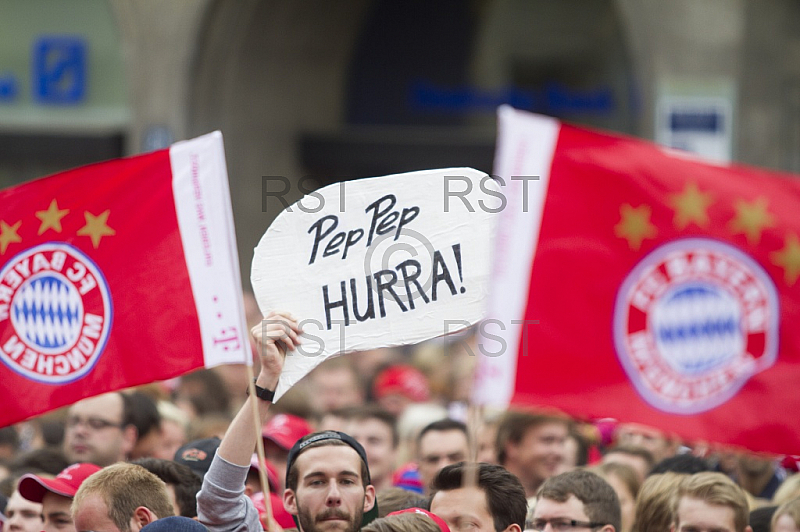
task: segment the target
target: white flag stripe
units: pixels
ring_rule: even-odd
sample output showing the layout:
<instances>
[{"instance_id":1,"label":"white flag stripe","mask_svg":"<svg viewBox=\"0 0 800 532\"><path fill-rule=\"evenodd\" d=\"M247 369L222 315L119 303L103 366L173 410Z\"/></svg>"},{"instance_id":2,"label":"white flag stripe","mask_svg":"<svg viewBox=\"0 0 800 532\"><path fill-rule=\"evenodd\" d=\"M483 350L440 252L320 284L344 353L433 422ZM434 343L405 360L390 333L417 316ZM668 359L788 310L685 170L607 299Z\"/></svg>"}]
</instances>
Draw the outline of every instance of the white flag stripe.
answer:
<instances>
[{"instance_id":1,"label":"white flag stripe","mask_svg":"<svg viewBox=\"0 0 800 532\"><path fill-rule=\"evenodd\" d=\"M235 249L228 181L221 132L214 132L195 139L174 144L170 149L173 189L180 233L199 321L206 367L229 363L251 363L250 347L245 323L238 258L230 249Z\"/></svg>"},{"instance_id":2,"label":"white flag stripe","mask_svg":"<svg viewBox=\"0 0 800 532\"><path fill-rule=\"evenodd\" d=\"M528 297L529 284L549 178L551 164L561 123L554 119L517 111L504 105L498 112L498 137L494 168L494 174L504 180L507 203L499 217L487 321L481 331L486 334L478 340L492 356L480 356L472 398L475 403L502 407L508 404L514 389L519 345L523 319ZM502 352L498 347L498 336L504 342Z\"/></svg>"}]
</instances>

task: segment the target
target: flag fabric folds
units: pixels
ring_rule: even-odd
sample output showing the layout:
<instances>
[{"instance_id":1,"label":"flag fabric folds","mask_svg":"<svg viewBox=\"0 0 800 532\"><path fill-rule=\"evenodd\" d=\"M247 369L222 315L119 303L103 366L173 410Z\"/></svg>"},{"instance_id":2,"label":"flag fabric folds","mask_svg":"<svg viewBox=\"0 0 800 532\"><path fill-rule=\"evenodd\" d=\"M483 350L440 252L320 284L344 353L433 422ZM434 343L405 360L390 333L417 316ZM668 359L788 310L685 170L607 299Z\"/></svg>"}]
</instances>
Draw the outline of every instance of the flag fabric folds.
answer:
<instances>
[{"instance_id":1,"label":"flag fabric folds","mask_svg":"<svg viewBox=\"0 0 800 532\"><path fill-rule=\"evenodd\" d=\"M549 406L583 418L611 417L661 428L691 441L716 442L764 452L795 453L800 446L800 433L790 414L800 410L800 397L793 388L800 379L800 231L800 180L793 176L751 168L715 165L639 140L587 130L505 107L501 109L495 173L505 181L508 204L500 219L495 260L495 279L484 340L486 356L480 356L475 398L478 402Z\"/></svg>"},{"instance_id":2,"label":"flag fabric folds","mask_svg":"<svg viewBox=\"0 0 800 532\"><path fill-rule=\"evenodd\" d=\"M0 389L4 399L0 414L1 427L93 395L177 376L190 370L225 363L248 363L250 350L245 334L241 288L221 133L217 132L149 154L90 165L0 191Z\"/></svg>"}]
</instances>

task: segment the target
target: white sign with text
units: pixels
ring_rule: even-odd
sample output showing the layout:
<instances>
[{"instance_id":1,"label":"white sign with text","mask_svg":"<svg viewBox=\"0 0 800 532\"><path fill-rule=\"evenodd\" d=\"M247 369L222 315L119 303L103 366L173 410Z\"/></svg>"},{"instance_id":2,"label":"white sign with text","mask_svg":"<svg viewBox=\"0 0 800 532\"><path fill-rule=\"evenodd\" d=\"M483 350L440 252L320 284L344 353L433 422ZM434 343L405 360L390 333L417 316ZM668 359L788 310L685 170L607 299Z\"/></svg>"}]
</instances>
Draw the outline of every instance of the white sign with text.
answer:
<instances>
[{"instance_id":1,"label":"white sign with text","mask_svg":"<svg viewBox=\"0 0 800 532\"><path fill-rule=\"evenodd\" d=\"M506 205L499 182L487 175L471 168L451 168L348 181L331 185L311 193L279 214L256 247L250 278L259 307L265 314L272 310L287 310L298 319L303 331L301 348L289 354L276 393L276 399L325 359L338 354L414 343L461 330L484 318L488 296L492 245L496 216Z\"/></svg>"}]
</instances>

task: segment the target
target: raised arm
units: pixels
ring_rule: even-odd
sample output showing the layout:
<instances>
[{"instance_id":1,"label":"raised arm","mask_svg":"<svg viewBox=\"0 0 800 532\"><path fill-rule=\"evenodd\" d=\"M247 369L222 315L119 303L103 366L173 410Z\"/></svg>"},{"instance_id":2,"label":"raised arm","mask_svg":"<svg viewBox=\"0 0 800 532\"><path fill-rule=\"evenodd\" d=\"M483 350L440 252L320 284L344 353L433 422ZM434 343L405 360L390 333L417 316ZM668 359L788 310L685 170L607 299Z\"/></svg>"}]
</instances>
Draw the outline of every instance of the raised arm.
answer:
<instances>
[{"instance_id":1,"label":"raised arm","mask_svg":"<svg viewBox=\"0 0 800 532\"><path fill-rule=\"evenodd\" d=\"M202 488L197 497L199 520L213 532L256 532L262 529L258 514L252 502L244 493L245 481L249 468L250 460L260 434L253 419L252 401L249 397L228 428L209 470L204 479ZM272 312L251 332L258 344L261 368L255 384L259 387L274 391L283 367L286 352L293 350L299 345L300 331L295 320L285 312ZM271 402L258 399L259 428L263 424L269 409Z\"/></svg>"},{"instance_id":2,"label":"raised arm","mask_svg":"<svg viewBox=\"0 0 800 532\"><path fill-rule=\"evenodd\" d=\"M272 312L258 325L252 329L251 333L258 344L261 368L255 384L260 387L274 392L284 364L286 352L294 350L299 343L300 331L295 320L286 312ZM251 408L252 401L247 400L232 422L218 449L218 455L233 464L248 467L260 433L256 429ZM258 404L260 421L262 426L271 403L259 399Z\"/></svg>"}]
</instances>

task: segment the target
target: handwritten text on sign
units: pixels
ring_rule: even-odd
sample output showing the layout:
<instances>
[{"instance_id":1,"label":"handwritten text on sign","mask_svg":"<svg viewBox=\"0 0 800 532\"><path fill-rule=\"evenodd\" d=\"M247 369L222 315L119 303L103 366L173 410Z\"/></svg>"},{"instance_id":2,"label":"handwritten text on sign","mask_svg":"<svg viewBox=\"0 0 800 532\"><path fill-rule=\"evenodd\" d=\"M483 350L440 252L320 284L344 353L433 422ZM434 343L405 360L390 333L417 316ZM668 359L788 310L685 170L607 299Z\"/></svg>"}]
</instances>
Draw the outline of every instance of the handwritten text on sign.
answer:
<instances>
[{"instance_id":1,"label":"handwritten text on sign","mask_svg":"<svg viewBox=\"0 0 800 532\"><path fill-rule=\"evenodd\" d=\"M261 311L288 310L300 320L304 333L304 346L288 357L276 397L325 359L338 353L415 343L453 331L484 317L495 215L505 203L494 179L471 168L426 171L351 181L325 187L312 194L322 207L312 211L300 208L303 200L281 212L255 249L251 278Z\"/></svg>"}]
</instances>

